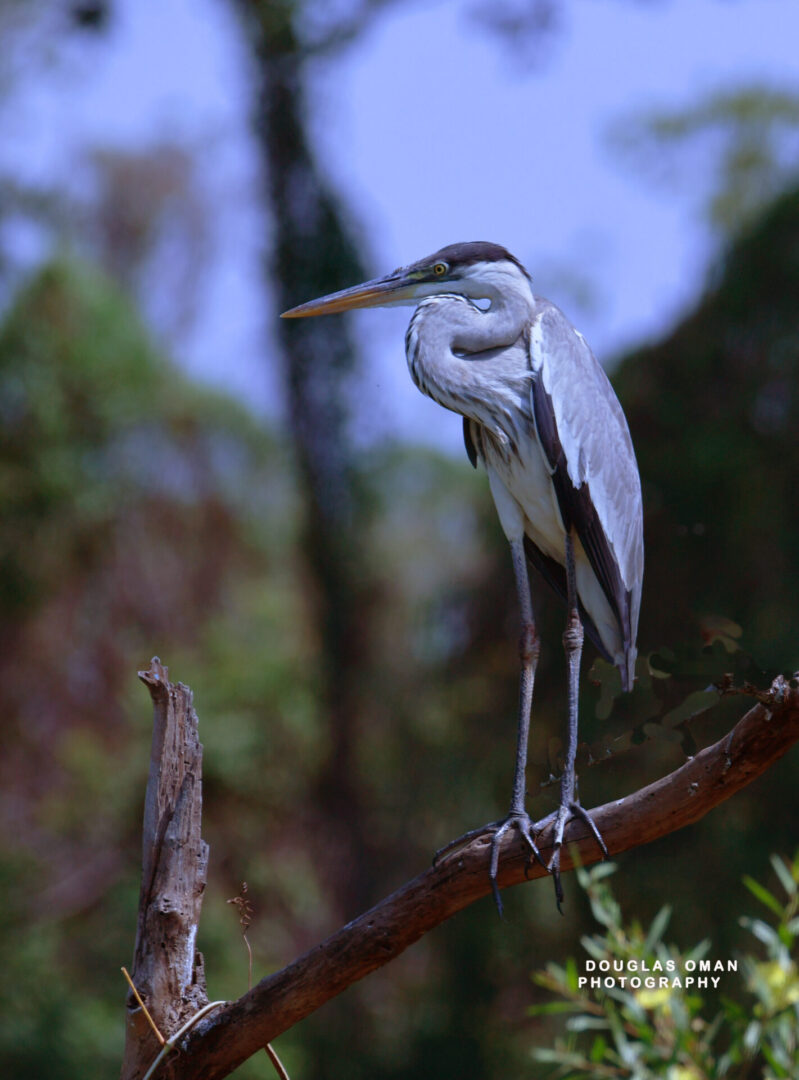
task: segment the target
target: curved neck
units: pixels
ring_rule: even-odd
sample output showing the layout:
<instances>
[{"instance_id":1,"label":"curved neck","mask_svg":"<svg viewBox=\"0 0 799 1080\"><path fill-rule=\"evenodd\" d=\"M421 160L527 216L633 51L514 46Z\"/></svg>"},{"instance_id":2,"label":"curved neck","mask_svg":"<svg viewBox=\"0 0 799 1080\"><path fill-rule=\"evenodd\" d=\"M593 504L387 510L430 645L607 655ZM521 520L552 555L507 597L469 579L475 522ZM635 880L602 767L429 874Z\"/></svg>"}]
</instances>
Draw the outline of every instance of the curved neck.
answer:
<instances>
[{"instance_id":1,"label":"curved neck","mask_svg":"<svg viewBox=\"0 0 799 1080\"><path fill-rule=\"evenodd\" d=\"M428 297L420 303L410 322L406 336L406 355L411 376L419 389L445 407L484 425L503 442L514 436L516 409L528 415L530 375L523 335L534 313L534 301L531 291L528 299L517 291L506 295L496 293L491 298L491 307L484 311L461 295L441 295Z\"/></svg>"}]
</instances>

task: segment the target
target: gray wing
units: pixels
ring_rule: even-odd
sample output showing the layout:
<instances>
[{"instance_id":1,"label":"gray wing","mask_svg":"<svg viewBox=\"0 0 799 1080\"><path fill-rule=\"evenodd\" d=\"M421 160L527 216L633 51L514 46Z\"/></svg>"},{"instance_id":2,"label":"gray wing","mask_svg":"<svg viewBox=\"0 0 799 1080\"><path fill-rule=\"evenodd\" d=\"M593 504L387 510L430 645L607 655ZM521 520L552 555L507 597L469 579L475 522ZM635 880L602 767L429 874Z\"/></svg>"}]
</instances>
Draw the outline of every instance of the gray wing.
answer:
<instances>
[{"instance_id":1,"label":"gray wing","mask_svg":"<svg viewBox=\"0 0 799 1080\"><path fill-rule=\"evenodd\" d=\"M550 467L564 527L575 529L595 573L617 619L627 654L634 656L643 572L643 536L640 480L626 419L608 379L585 341L558 309L547 301L541 301L530 329L530 357L533 374L532 404L538 438Z\"/></svg>"}]
</instances>

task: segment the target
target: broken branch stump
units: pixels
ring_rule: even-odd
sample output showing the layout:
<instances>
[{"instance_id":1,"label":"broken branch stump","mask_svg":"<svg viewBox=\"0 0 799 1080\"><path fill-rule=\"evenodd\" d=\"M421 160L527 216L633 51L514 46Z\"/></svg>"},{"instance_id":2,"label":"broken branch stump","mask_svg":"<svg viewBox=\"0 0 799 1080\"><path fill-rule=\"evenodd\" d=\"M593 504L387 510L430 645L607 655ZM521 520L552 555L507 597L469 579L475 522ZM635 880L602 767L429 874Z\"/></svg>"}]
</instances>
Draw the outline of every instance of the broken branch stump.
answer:
<instances>
[{"instance_id":1,"label":"broken branch stump","mask_svg":"<svg viewBox=\"0 0 799 1080\"><path fill-rule=\"evenodd\" d=\"M168 669L155 657L139 677L149 689L153 703L153 738L144 809L142 879L132 977L134 983L161 1034L167 1038L208 1002L202 956L195 948L208 864L209 846L201 839L202 789L202 748L198 735L198 721L189 687L169 683ZM159 1041L132 993L127 994L126 1041L121 1080L140 1080L160 1050Z\"/></svg>"}]
</instances>

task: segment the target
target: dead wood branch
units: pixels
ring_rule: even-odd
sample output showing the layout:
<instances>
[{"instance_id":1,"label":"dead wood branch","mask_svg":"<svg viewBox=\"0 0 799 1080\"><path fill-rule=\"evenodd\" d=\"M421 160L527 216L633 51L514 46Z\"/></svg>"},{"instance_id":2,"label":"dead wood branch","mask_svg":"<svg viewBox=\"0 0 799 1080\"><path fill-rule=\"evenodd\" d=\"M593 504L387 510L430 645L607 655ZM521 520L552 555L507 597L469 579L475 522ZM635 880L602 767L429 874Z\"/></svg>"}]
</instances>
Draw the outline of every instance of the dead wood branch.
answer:
<instances>
[{"instance_id":1,"label":"dead wood branch","mask_svg":"<svg viewBox=\"0 0 799 1080\"><path fill-rule=\"evenodd\" d=\"M202 957L195 947L208 861L208 847L201 838L202 788L202 748L198 736L198 723L189 687L169 684L168 671L155 657L148 671L138 674L150 691L155 711L149 776L145 799L143 833L143 868L132 980L162 1034L167 1037L207 1003ZM159 1052L159 1042L131 992L127 1000L126 1046L121 1080L139 1080Z\"/></svg>"},{"instance_id":2,"label":"dead wood branch","mask_svg":"<svg viewBox=\"0 0 799 1080\"><path fill-rule=\"evenodd\" d=\"M173 1080L220 1080L260 1049L356 981L393 959L427 932L489 892L488 865L491 834L488 829L469 844L414 879L285 968L268 977L241 998L200 1021L179 1044L180 1051L164 1064ZM592 812L613 856L652 841L693 822L758 777L799 739L799 692L780 679L773 686L768 702L755 705L724 738L699 753L667 776L625 798L606 804ZM500 861L499 883L505 888L545 874L538 864L526 867L526 851L520 841L509 838ZM582 822L573 820L567 828L566 843L575 847L585 866L598 860L597 845ZM551 829L545 829L537 841L546 860L551 848ZM574 867L570 853L564 853L563 871Z\"/></svg>"}]
</instances>

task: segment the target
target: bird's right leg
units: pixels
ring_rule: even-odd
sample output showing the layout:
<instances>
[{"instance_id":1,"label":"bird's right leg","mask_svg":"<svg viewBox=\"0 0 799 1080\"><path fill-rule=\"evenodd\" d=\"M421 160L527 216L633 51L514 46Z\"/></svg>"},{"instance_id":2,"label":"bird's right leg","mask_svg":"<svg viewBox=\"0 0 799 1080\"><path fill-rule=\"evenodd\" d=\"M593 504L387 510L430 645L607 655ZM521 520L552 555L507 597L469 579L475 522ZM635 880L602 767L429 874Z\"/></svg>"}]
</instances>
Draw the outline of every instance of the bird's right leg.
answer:
<instances>
[{"instance_id":1,"label":"bird's right leg","mask_svg":"<svg viewBox=\"0 0 799 1080\"><path fill-rule=\"evenodd\" d=\"M526 788L526 769L531 712L535 677L540 648L533 612L526 558L522 538L510 540L513 566L522 623L519 648L521 666L516 760L510 812L500 824L492 838L489 876L496 905L501 916L503 910L497 882L499 859L502 840L509 830L516 828L530 848L530 855L545 865L535 842L532 822L525 808Z\"/></svg>"},{"instance_id":2,"label":"bird's right leg","mask_svg":"<svg viewBox=\"0 0 799 1080\"><path fill-rule=\"evenodd\" d=\"M561 781L561 793L560 804L555 817L553 841L553 853L548 865L554 879L557 907L562 914L563 893L560 876L560 859L566 822L575 816L579 817L590 827L606 858L608 854L607 848L589 812L582 807L576 797L576 774L575 767L578 737L578 718L579 674L584 634L582 622L579 614L573 541L568 533L565 538L565 555L567 586L567 625L563 637L568 669L568 722L567 753Z\"/></svg>"}]
</instances>

